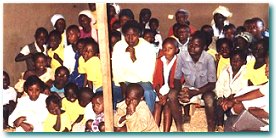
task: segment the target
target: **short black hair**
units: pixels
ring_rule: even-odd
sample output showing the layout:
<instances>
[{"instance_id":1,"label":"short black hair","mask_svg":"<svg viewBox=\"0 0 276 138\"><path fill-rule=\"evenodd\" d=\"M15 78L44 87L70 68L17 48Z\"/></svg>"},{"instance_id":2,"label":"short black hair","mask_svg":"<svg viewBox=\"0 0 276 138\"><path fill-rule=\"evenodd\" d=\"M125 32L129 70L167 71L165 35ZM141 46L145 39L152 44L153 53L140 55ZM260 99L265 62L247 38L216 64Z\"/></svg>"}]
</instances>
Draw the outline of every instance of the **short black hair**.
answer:
<instances>
[{"instance_id":1,"label":"short black hair","mask_svg":"<svg viewBox=\"0 0 276 138\"><path fill-rule=\"evenodd\" d=\"M95 93L94 94L93 96L92 99L102 97L103 99L103 91L98 91Z\"/></svg>"},{"instance_id":2,"label":"short black hair","mask_svg":"<svg viewBox=\"0 0 276 138\"><path fill-rule=\"evenodd\" d=\"M40 34L42 33L46 34L46 39L48 37L48 33L47 29L44 28L44 27L40 27L36 29L35 33L35 37L36 37Z\"/></svg>"},{"instance_id":3,"label":"short black hair","mask_svg":"<svg viewBox=\"0 0 276 138\"><path fill-rule=\"evenodd\" d=\"M131 9L121 9L120 13L119 14L119 19L124 16L126 16L133 20L134 20L134 15Z\"/></svg>"},{"instance_id":4,"label":"short black hair","mask_svg":"<svg viewBox=\"0 0 276 138\"><path fill-rule=\"evenodd\" d=\"M142 30L140 24L135 20L129 20L129 22L128 20L122 28L123 35L124 34L131 28L135 31L137 31L139 33L139 37L140 35Z\"/></svg>"},{"instance_id":5,"label":"short black hair","mask_svg":"<svg viewBox=\"0 0 276 138\"><path fill-rule=\"evenodd\" d=\"M114 30L110 32L110 38L113 37L115 37L119 39L120 41L121 39L121 32L117 31L118 30Z\"/></svg>"},{"instance_id":6,"label":"short black hair","mask_svg":"<svg viewBox=\"0 0 276 138\"><path fill-rule=\"evenodd\" d=\"M143 15L149 14L151 17L151 13L152 14L150 9L146 8L145 8L141 9L139 16L140 15L141 16L145 16Z\"/></svg>"},{"instance_id":7,"label":"short black hair","mask_svg":"<svg viewBox=\"0 0 276 138\"><path fill-rule=\"evenodd\" d=\"M230 29L234 29L236 32L236 28L235 25L230 23L231 24L226 25L223 27L223 31L229 30Z\"/></svg>"},{"instance_id":8,"label":"short black hair","mask_svg":"<svg viewBox=\"0 0 276 138\"><path fill-rule=\"evenodd\" d=\"M34 62L40 57L45 58L43 59L47 60L47 56L41 52L37 52L39 53L35 53L33 56L33 60Z\"/></svg>"},{"instance_id":9,"label":"short black hair","mask_svg":"<svg viewBox=\"0 0 276 138\"><path fill-rule=\"evenodd\" d=\"M46 87L44 83L38 76L34 75L31 76L29 76L26 80L23 86L24 91L27 92L28 91L28 87L29 87L35 84L39 84L38 85L41 89L42 90L41 93L45 88Z\"/></svg>"},{"instance_id":10,"label":"short black hair","mask_svg":"<svg viewBox=\"0 0 276 138\"><path fill-rule=\"evenodd\" d=\"M65 70L67 76L69 77L70 73L68 69L68 68L65 67L65 66L62 66L58 67L55 71L55 75L57 75L60 70Z\"/></svg>"},{"instance_id":11,"label":"short black hair","mask_svg":"<svg viewBox=\"0 0 276 138\"><path fill-rule=\"evenodd\" d=\"M58 96L54 94L52 94L47 97L45 103L46 101L46 105L48 108L48 105L52 102L56 104L57 104L60 108L62 104L61 103L61 98Z\"/></svg>"},{"instance_id":12,"label":"short black hair","mask_svg":"<svg viewBox=\"0 0 276 138\"><path fill-rule=\"evenodd\" d=\"M144 96L144 90L142 86L140 84L136 83L132 83L128 84L128 85L126 89L126 92L129 93L129 92L134 90L134 89L137 91L133 91L137 93L135 94L139 97L136 98L140 98Z\"/></svg>"},{"instance_id":13,"label":"short black hair","mask_svg":"<svg viewBox=\"0 0 276 138\"><path fill-rule=\"evenodd\" d=\"M61 33L60 32L56 30L53 30L49 33L49 37L54 36L61 40L62 38Z\"/></svg>"},{"instance_id":14,"label":"short black hair","mask_svg":"<svg viewBox=\"0 0 276 138\"><path fill-rule=\"evenodd\" d=\"M145 29L143 33L143 38L144 36L144 35L149 33L153 34L154 37L157 33L156 31L149 29Z\"/></svg>"},{"instance_id":15,"label":"short black hair","mask_svg":"<svg viewBox=\"0 0 276 138\"><path fill-rule=\"evenodd\" d=\"M77 93L78 100L82 94L88 94L89 97L87 97L91 100L94 94L92 89L88 87L82 87L81 89L80 87L78 94Z\"/></svg>"},{"instance_id":16,"label":"short black hair","mask_svg":"<svg viewBox=\"0 0 276 138\"><path fill-rule=\"evenodd\" d=\"M222 39L218 39L216 42L216 49L218 53L221 49L222 44L226 43L229 47L230 50L234 49L233 48L233 42L230 40L226 38L220 38Z\"/></svg>"},{"instance_id":17,"label":"short black hair","mask_svg":"<svg viewBox=\"0 0 276 138\"><path fill-rule=\"evenodd\" d=\"M87 38L85 40L85 46L83 47L89 46L87 45L91 45L95 53L95 54L99 54L99 46L97 42L91 37Z\"/></svg>"},{"instance_id":18,"label":"short black hair","mask_svg":"<svg viewBox=\"0 0 276 138\"><path fill-rule=\"evenodd\" d=\"M65 85L64 90L64 94L66 98L68 96L66 96L68 93L69 89L73 89L76 95L77 95L78 87L75 83L71 82L69 82L69 83Z\"/></svg>"},{"instance_id":19,"label":"short black hair","mask_svg":"<svg viewBox=\"0 0 276 138\"><path fill-rule=\"evenodd\" d=\"M163 42L162 45L162 46L167 43L174 45L177 49L178 47L178 43L176 39L171 37L166 38Z\"/></svg>"},{"instance_id":20,"label":"short black hair","mask_svg":"<svg viewBox=\"0 0 276 138\"><path fill-rule=\"evenodd\" d=\"M239 48L234 48L234 49L230 51L230 59L232 59L235 55L239 55L242 60L245 61L246 61L247 56L247 52Z\"/></svg>"},{"instance_id":21,"label":"short black hair","mask_svg":"<svg viewBox=\"0 0 276 138\"><path fill-rule=\"evenodd\" d=\"M196 39L200 39L202 43L202 44L203 48L202 46L203 50L205 45L206 47L206 34L204 32L200 31L197 31L193 33L192 36L192 40Z\"/></svg>"},{"instance_id":22,"label":"short black hair","mask_svg":"<svg viewBox=\"0 0 276 138\"><path fill-rule=\"evenodd\" d=\"M258 21L262 23L263 27L264 26L264 22L261 18L257 17L255 17L251 19L252 23L258 22Z\"/></svg>"},{"instance_id":23,"label":"short black hair","mask_svg":"<svg viewBox=\"0 0 276 138\"><path fill-rule=\"evenodd\" d=\"M66 31L73 30L78 31L76 32L80 33L79 27L76 25L69 25L71 26L67 27Z\"/></svg>"},{"instance_id":24,"label":"short black hair","mask_svg":"<svg viewBox=\"0 0 276 138\"><path fill-rule=\"evenodd\" d=\"M151 18L149 21L149 27L152 23L156 23L159 27L159 20L156 18Z\"/></svg>"}]
</instances>

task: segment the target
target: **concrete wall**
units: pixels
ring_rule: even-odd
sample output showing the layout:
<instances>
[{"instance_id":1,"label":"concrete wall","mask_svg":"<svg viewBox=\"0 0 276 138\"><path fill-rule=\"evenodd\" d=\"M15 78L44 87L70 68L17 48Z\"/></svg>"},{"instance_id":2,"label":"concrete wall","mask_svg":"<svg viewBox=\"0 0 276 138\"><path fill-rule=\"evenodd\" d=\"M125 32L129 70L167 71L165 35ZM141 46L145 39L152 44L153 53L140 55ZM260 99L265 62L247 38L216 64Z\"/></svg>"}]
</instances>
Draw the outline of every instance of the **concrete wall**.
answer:
<instances>
[{"instance_id":1,"label":"concrete wall","mask_svg":"<svg viewBox=\"0 0 276 138\"><path fill-rule=\"evenodd\" d=\"M14 60L15 56L19 53L21 47L35 40L33 36L36 28L43 26L49 31L53 29L50 20L51 16L56 13L60 13L64 15L66 19L67 26L73 24L78 24L77 20L78 14L81 10L88 9L88 5L84 3L82 4L71 4L67 3L61 4L56 3L54 4L12 4L5 3L3 6L3 20L4 18L3 25L4 25L3 32L4 36L3 37L4 42L3 51L3 69L10 74L11 81L11 85L15 84L19 77L21 72L26 71L25 62L15 62ZM268 25L269 16L268 13L269 4L184 4L186 3L178 4L126 4L120 3L121 8L128 8L132 9L135 15L135 19L139 19L138 18L139 13L142 8L150 8L152 12L152 17L158 18L160 22L160 30L163 37L166 36L169 28L171 26L175 23L175 19L171 20L168 19L168 15L170 14L174 15L175 11L180 8L186 9L190 11L191 15L189 19L192 25L198 28L205 24L210 24L212 17L212 13L215 8L219 5L223 5L229 8L232 13L233 11L233 17L229 20L237 26L242 25L244 20L248 18L256 17L260 17L264 20L266 25Z\"/></svg>"}]
</instances>

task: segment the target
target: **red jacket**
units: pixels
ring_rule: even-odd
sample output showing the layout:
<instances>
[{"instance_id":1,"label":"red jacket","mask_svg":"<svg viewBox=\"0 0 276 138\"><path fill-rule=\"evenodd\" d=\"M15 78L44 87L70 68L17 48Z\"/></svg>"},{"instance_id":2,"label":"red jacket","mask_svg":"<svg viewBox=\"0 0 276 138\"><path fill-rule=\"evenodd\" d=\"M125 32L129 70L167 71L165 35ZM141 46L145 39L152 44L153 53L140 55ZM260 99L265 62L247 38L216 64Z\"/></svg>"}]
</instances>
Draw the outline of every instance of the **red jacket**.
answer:
<instances>
[{"instance_id":1,"label":"red jacket","mask_svg":"<svg viewBox=\"0 0 276 138\"><path fill-rule=\"evenodd\" d=\"M160 56L156 61L155 69L153 77L153 87L155 90L158 85L159 85L160 89L164 84L163 67L163 63ZM170 71L169 78L169 86L170 88L174 88L174 78L177 62L177 57ZM184 83L184 77L181 78L181 83Z\"/></svg>"}]
</instances>

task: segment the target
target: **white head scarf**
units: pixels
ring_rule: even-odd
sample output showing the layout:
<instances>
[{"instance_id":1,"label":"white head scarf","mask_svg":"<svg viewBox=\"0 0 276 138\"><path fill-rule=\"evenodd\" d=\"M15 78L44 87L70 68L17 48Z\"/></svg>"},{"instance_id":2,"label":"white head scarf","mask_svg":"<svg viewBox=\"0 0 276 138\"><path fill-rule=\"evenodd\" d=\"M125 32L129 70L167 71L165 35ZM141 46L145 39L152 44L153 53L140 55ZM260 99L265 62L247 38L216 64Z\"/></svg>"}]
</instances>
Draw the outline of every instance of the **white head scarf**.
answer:
<instances>
[{"instance_id":1,"label":"white head scarf","mask_svg":"<svg viewBox=\"0 0 276 138\"><path fill-rule=\"evenodd\" d=\"M54 27L56 23L59 19L64 19L65 20L64 16L61 14L54 14L51 19L51 22Z\"/></svg>"},{"instance_id":2,"label":"white head scarf","mask_svg":"<svg viewBox=\"0 0 276 138\"><path fill-rule=\"evenodd\" d=\"M94 16L93 16L91 11L89 10L84 10L80 12L79 15L80 17L81 14L85 15L91 19L92 24L96 23L96 20Z\"/></svg>"}]
</instances>

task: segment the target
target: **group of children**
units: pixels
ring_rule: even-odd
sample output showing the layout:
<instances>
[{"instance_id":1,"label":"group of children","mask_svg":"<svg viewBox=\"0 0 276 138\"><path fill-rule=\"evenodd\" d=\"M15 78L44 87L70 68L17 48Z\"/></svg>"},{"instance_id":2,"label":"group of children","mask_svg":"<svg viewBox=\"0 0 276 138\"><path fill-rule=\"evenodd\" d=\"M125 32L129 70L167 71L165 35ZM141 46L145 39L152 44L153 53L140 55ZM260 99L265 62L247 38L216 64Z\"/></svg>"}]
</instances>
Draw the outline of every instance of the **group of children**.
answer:
<instances>
[{"instance_id":1,"label":"group of children","mask_svg":"<svg viewBox=\"0 0 276 138\"><path fill-rule=\"evenodd\" d=\"M268 93L260 90L262 94L244 98L237 93L252 86L268 85L268 50L268 34L265 29L263 21L259 18L248 19L243 26L236 27L226 20L233 15L226 7L220 6L213 12L214 25L203 25L198 31L190 24L188 11L183 9L176 10L176 22L170 29L169 36L163 40L158 30L159 22L157 18L152 18L150 9L146 8L142 9L139 15L139 22L135 20L133 12L129 9L121 9L118 14L118 4L108 4L109 37L112 66L112 89L114 116L114 132L169 132L174 119L177 131L184 131L183 123L189 123L191 119L189 111L191 104L204 104L209 132L218 131L223 131L224 125L224 112L230 118L235 113L239 113L243 110L251 107L248 100L257 99L261 97L267 97ZM60 14L55 14L51 19L54 28L50 33L43 27L38 28L35 33L35 42L24 46L16 57L15 61L26 61L27 68L15 86L16 92L10 85L8 72L3 72L4 104L4 128L13 127L18 131L33 132L105 132L104 115L104 105L103 101L101 60L99 56L99 49L95 13L95 4L89 4L90 9L79 12L79 26L71 25L66 28L66 19ZM255 104L253 108L265 109L263 113L267 113L267 116L260 116L268 120L268 100L262 106ZM235 104L241 104L246 102L246 107L236 109ZM163 120L163 130L160 130L161 117ZM181 115L184 109L184 116Z\"/></svg>"}]
</instances>

